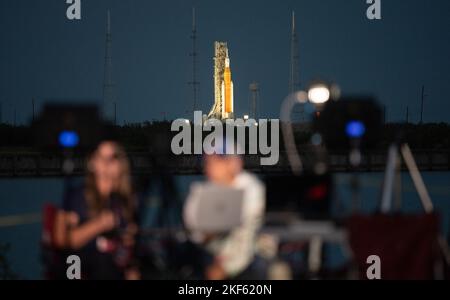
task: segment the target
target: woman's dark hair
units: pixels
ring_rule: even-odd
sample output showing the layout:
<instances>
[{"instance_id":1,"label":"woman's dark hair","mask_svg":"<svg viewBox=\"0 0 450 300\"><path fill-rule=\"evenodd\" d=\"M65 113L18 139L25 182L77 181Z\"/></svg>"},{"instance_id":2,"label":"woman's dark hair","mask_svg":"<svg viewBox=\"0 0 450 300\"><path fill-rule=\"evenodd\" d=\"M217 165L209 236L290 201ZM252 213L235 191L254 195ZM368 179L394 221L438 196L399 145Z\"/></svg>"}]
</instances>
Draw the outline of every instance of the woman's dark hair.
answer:
<instances>
[{"instance_id":1,"label":"woman's dark hair","mask_svg":"<svg viewBox=\"0 0 450 300\"><path fill-rule=\"evenodd\" d=\"M130 164L124 148L114 141L104 141L99 146L104 143L111 143L115 149L115 158L121 163L121 172L116 190L112 192L117 195L126 220L131 221L133 220L135 209L135 196L132 185L130 171ZM87 175L85 181L85 198L87 202L88 211L90 216L93 217L99 214L103 210L107 208L101 198L97 188L95 175L93 170L89 165L94 158L98 150L96 150L89 156L88 160Z\"/></svg>"}]
</instances>

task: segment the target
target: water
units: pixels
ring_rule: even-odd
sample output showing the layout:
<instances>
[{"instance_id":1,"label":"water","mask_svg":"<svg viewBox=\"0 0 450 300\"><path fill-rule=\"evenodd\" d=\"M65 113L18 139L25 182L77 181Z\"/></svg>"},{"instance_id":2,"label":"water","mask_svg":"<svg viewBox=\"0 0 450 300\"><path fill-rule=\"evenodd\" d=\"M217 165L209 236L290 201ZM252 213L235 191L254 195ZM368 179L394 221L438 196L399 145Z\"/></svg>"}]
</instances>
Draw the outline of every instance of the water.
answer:
<instances>
[{"instance_id":1,"label":"water","mask_svg":"<svg viewBox=\"0 0 450 300\"><path fill-rule=\"evenodd\" d=\"M10 215L41 212L42 208L45 203L59 204L65 181L61 179L52 179L40 178L38 179L0 179L0 217ZM42 271L39 247L41 228L40 222L31 224L8 227L0 227L0 243L8 243L11 247L7 258L13 270L20 278L29 279L42 279ZM423 174L424 180L428 188L436 210L440 211L442 218L442 230L447 236L450 228L450 172L430 172ZM378 204L383 173L367 173L360 176L361 188L361 210L368 213L375 210ZM422 208L411 179L406 173L402 175L402 212L421 212ZM349 210L351 194L350 183L350 174L335 174L336 188L336 200L341 201L343 210ZM190 182L201 180L201 176L178 176L176 179L180 193L183 197L188 193Z\"/></svg>"}]
</instances>

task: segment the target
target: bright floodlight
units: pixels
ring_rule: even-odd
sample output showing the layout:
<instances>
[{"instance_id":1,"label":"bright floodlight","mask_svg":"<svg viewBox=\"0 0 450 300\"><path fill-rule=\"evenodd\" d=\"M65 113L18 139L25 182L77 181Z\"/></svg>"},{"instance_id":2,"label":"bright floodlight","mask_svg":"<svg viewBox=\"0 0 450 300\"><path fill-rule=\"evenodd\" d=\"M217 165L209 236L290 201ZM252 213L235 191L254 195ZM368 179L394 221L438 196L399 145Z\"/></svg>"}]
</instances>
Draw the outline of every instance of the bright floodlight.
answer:
<instances>
[{"instance_id":1,"label":"bright floodlight","mask_svg":"<svg viewBox=\"0 0 450 300\"><path fill-rule=\"evenodd\" d=\"M248 120L249 119L249 115L244 115L244 120Z\"/></svg>"},{"instance_id":2,"label":"bright floodlight","mask_svg":"<svg viewBox=\"0 0 450 300\"><path fill-rule=\"evenodd\" d=\"M324 84L322 84L312 85L308 92L308 97L311 102L315 104L322 104L326 102L330 99L330 91L328 87Z\"/></svg>"}]
</instances>

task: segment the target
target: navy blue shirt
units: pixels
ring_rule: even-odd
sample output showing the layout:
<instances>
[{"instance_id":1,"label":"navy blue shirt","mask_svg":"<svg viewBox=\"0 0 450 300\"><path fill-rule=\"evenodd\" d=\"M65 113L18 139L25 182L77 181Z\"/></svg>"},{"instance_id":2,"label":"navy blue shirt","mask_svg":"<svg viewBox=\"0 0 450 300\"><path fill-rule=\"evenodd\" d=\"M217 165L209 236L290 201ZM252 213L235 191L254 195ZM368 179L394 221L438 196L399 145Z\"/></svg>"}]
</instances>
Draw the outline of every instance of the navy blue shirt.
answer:
<instances>
[{"instance_id":1,"label":"navy blue shirt","mask_svg":"<svg viewBox=\"0 0 450 300\"><path fill-rule=\"evenodd\" d=\"M81 249L73 252L80 256L81 262L82 275L83 279L90 279L95 280L102 279L119 280L124 278L124 270L115 263L114 253L104 252L100 252L97 246L97 239L102 236L109 237L115 233L105 233L93 238L90 242ZM73 188L66 192L63 202L62 209L66 212L73 212L77 214L79 218L79 222L78 227L89 221L89 214L88 205L86 200L84 188ZM121 227L126 226L121 215Z\"/></svg>"}]
</instances>

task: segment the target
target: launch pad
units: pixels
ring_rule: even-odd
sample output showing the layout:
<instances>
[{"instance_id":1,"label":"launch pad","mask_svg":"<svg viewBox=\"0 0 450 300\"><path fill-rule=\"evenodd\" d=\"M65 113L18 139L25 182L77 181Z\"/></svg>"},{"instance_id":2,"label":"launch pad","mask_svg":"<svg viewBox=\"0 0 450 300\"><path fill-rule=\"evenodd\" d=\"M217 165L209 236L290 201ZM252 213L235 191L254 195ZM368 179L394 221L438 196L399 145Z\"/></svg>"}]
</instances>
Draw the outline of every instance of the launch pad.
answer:
<instances>
[{"instance_id":1,"label":"launch pad","mask_svg":"<svg viewBox=\"0 0 450 300\"><path fill-rule=\"evenodd\" d=\"M212 108L208 115L208 118L213 118L222 120L234 118L234 107L233 82L231 76L230 59L227 44L226 42L221 42L215 41L214 72L214 103Z\"/></svg>"}]
</instances>

